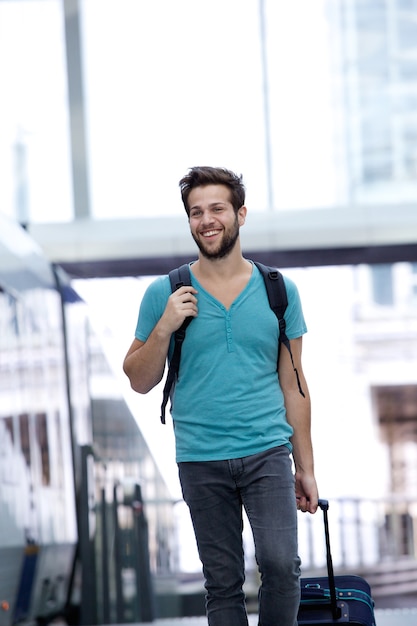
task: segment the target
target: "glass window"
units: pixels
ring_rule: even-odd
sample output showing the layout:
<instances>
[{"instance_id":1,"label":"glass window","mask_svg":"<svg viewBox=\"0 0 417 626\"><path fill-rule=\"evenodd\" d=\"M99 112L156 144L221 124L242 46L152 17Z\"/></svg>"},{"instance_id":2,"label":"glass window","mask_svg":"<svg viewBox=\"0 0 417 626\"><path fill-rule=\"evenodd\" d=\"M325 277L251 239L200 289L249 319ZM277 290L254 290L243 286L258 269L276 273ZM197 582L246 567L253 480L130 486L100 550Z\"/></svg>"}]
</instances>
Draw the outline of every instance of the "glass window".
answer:
<instances>
[{"instance_id":1,"label":"glass window","mask_svg":"<svg viewBox=\"0 0 417 626\"><path fill-rule=\"evenodd\" d=\"M417 10L417 0L397 0L398 4L398 8L399 10L408 11L413 11Z\"/></svg>"},{"instance_id":2,"label":"glass window","mask_svg":"<svg viewBox=\"0 0 417 626\"><path fill-rule=\"evenodd\" d=\"M408 16L407 18L399 19L397 23L397 40L400 50L408 50L417 48L417 22L410 20Z\"/></svg>"},{"instance_id":3,"label":"glass window","mask_svg":"<svg viewBox=\"0 0 417 626\"><path fill-rule=\"evenodd\" d=\"M411 274L410 286L411 294L411 305L415 310L417 307L417 263L412 263L410 264Z\"/></svg>"},{"instance_id":4,"label":"glass window","mask_svg":"<svg viewBox=\"0 0 417 626\"><path fill-rule=\"evenodd\" d=\"M417 61L413 60L400 60L398 63L398 71L399 75L402 80L411 81L417 81Z\"/></svg>"},{"instance_id":5,"label":"glass window","mask_svg":"<svg viewBox=\"0 0 417 626\"><path fill-rule=\"evenodd\" d=\"M372 290L373 300L376 304L388 306L392 306L394 302L393 293L392 265L380 264L382 265L375 265L371 266L372 278Z\"/></svg>"},{"instance_id":6,"label":"glass window","mask_svg":"<svg viewBox=\"0 0 417 626\"><path fill-rule=\"evenodd\" d=\"M363 150L363 179L368 182L390 178L392 174L391 151L390 130L387 125L388 119L379 118L374 116L369 115L364 118L362 128Z\"/></svg>"},{"instance_id":7,"label":"glass window","mask_svg":"<svg viewBox=\"0 0 417 626\"><path fill-rule=\"evenodd\" d=\"M405 170L410 177L415 180L417 177L417 122L413 125L406 125L403 132L404 150L404 154Z\"/></svg>"},{"instance_id":8,"label":"glass window","mask_svg":"<svg viewBox=\"0 0 417 626\"><path fill-rule=\"evenodd\" d=\"M66 78L65 43L63 28L62 3L58 0L23 0L18 2L0 1L0 80L1 90L0 115L0 167L3 175L0 190L0 203L3 212L23 222L34 221L63 221L72 219L72 202L69 135Z\"/></svg>"},{"instance_id":9,"label":"glass window","mask_svg":"<svg viewBox=\"0 0 417 626\"><path fill-rule=\"evenodd\" d=\"M135 0L87 0L81 4L82 13L86 108L90 162L92 214L97 218L120 216L161 215L183 212L178 191L178 181L191 166L197 164L221 164L241 172L249 172L252 179L248 185L259 209L266 209L264 153L264 130L261 83L261 63L258 18L258 2L251 0L245 2L214 0L210 3L158 0L139 2Z\"/></svg>"},{"instance_id":10,"label":"glass window","mask_svg":"<svg viewBox=\"0 0 417 626\"><path fill-rule=\"evenodd\" d=\"M182 211L177 187L179 179L192 164L209 163L224 165L244 174L248 190L248 205L261 212L269 207L268 177L273 188L274 208L333 206L341 192L332 115L334 96L330 82L330 30L325 0L315 3L305 0L295 9L290 4L265 1L265 62L261 37L259 0L200 3L191 3L187 0L143 2L135 0L84 0L78 3L85 107L88 178L92 215L96 218L166 215ZM3 174L0 198L2 210L23 222L64 221L73 219L70 124L79 111L69 110L68 99L64 4L59 0L3 0L0 4L0 78L3 96L0 106L0 166ZM74 151L74 170L81 169L79 155ZM270 174L266 166L268 142L271 153ZM266 104L269 108L269 123L266 118Z\"/></svg>"},{"instance_id":11,"label":"glass window","mask_svg":"<svg viewBox=\"0 0 417 626\"><path fill-rule=\"evenodd\" d=\"M401 114L408 113L412 113L414 114L417 110L417 93L413 94L412 92L404 93L400 91L398 94L395 94L396 98L395 99L395 112Z\"/></svg>"}]
</instances>

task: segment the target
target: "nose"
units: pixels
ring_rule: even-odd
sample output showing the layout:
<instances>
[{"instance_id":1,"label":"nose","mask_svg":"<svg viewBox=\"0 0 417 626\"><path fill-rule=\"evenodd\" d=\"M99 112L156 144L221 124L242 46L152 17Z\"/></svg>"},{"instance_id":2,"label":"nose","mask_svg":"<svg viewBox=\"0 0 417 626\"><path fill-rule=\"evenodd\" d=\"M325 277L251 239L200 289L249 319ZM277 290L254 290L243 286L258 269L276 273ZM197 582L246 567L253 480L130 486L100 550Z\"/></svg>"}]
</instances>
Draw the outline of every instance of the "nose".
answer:
<instances>
[{"instance_id":1,"label":"nose","mask_svg":"<svg viewBox=\"0 0 417 626\"><path fill-rule=\"evenodd\" d=\"M201 222L205 226L213 223L214 221L211 211L207 210L205 211L203 211Z\"/></svg>"}]
</instances>

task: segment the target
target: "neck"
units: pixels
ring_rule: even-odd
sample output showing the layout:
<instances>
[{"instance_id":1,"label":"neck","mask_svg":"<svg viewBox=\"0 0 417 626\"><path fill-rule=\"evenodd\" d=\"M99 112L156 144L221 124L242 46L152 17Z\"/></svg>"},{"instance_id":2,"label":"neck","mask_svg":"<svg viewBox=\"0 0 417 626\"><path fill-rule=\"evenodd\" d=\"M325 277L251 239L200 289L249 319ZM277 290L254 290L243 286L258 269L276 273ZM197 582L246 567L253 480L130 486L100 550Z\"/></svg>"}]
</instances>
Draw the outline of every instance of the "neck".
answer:
<instances>
[{"instance_id":1,"label":"neck","mask_svg":"<svg viewBox=\"0 0 417 626\"><path fill-rule=\"evenodd\" d=\"M213 278L221 276L233 276L247 269L250 264L243 256L238 242L228 256L218 259L211 259L206 257L200 253L197 261L193 266L193 270L197 276L204 278Z\"/></svg>"}]
</instances>

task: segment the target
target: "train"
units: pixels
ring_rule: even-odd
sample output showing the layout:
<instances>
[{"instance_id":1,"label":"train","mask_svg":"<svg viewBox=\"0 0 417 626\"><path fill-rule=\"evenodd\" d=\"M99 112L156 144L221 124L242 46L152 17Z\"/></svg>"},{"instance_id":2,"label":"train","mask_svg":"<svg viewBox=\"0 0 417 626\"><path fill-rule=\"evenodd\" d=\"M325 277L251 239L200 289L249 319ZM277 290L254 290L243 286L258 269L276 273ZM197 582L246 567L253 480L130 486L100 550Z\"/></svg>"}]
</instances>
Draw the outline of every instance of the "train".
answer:
<instances>
[{"instance_id":1,"label":"train","mask_svg":"<svg viewBox=\"0 0 417 626\"><path fill-rule=\"evenodd\" d=\"M22 225L0 215L0 626L19 624L46 624L60 617L68 624L89 624L151 621L163 612L154 580L169 580L176 569L176 532L172 498L141 433L118 388L90 322L88 306L73 288L70 277L58 266L51 264ZM106 393L92 392L94 377L105 378Z\"/></svg>"}]
</instances>

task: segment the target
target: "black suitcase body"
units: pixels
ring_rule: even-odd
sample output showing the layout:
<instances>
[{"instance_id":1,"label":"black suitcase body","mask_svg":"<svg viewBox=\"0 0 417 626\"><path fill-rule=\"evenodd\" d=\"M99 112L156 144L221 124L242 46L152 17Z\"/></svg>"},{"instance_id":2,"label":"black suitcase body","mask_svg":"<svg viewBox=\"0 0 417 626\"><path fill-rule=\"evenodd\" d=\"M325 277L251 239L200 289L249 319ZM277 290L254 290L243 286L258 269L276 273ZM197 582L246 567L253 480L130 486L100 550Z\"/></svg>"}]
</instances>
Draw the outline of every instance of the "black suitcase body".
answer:
<instances>
[{"instance_id":1,"label":"black suitcase body","mask_svg":"<svg viewBox=\"0 0 417 626\"><path fill-rule=\"evenodd\" d=\"M362 626L376 626L374 611L374 602L372 598L370 587L366 580L359 576L348 575L334 576L330 545L328 518L327 512L329 507L328 500L319 500L319 505L323 512L326 544L326 556L328 573L327 577L301 578L301 599L297 622L301 626L321 626L327 624L352 624Z\"/></svg>"}]
</instances>

